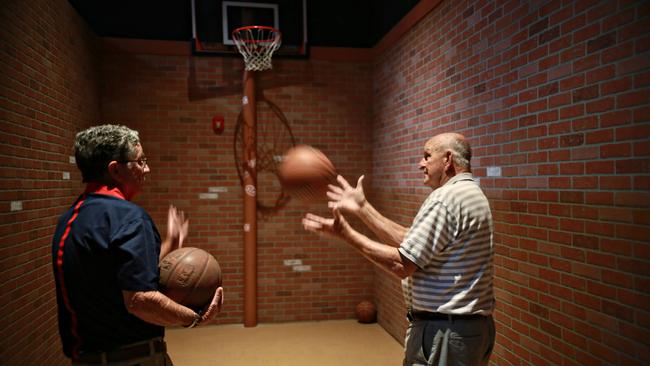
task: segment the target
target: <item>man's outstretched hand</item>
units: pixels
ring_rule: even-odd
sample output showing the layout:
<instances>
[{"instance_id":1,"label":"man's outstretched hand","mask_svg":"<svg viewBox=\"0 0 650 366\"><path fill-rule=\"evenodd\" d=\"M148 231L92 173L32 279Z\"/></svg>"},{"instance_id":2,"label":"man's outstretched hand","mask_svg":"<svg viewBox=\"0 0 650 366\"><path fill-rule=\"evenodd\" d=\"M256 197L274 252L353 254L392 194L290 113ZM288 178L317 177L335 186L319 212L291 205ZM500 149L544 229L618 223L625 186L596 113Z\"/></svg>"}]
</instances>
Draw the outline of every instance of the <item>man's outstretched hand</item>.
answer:
<instances>
[{"instance_id":1,"label":"man's outstretched hand","mask_svg":"<svg viewBox=\"0 0 650 366\"><path fill-rule=\"evenodd\" d=\"M338 174L337 179L339 186L331 184L328 186L329 190L326 194L330 200L328 203L329 208L338 210L344 214L353 214L357 215L366 202L366 198L363 188L363 183L364 175L359 177L356 187L352 187L345 178Z\"/></svg>"},{"instance_id":2,"label":"man's outstretched hand","mask_svg":"<svg viewBox=\"0 0 650 366\"><path fill-rule=\"evenodd\" d=\"M327 218L310 213L306 214L302 221L303 227L305 230L313 232L317 234L325 234L327 235L345 239L345 230L349 225L344 217L337 209L333 209L333 218Z\"/></svg>"}]
</instances>

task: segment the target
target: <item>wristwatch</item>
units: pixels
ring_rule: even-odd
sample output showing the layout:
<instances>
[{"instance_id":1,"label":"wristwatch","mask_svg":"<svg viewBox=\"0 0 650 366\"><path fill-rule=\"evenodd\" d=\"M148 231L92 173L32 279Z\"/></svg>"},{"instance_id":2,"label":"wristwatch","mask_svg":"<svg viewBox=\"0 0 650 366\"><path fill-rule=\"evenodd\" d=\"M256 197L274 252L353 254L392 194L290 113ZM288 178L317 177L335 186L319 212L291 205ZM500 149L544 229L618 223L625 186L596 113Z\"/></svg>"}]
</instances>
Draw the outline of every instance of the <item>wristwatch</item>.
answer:
<instances>
[{"instance_id":1,"label":"wristwatch","mask_svg":"<svg viewBox=\"0 0 650 366\"><path fill-rule=\"evenodd\" d=\"M189 328L193 328L197 326L201 319L201 316L197 313L196 312L193 320L192 323L184 327Z\"/></svg>"}]
</instances>

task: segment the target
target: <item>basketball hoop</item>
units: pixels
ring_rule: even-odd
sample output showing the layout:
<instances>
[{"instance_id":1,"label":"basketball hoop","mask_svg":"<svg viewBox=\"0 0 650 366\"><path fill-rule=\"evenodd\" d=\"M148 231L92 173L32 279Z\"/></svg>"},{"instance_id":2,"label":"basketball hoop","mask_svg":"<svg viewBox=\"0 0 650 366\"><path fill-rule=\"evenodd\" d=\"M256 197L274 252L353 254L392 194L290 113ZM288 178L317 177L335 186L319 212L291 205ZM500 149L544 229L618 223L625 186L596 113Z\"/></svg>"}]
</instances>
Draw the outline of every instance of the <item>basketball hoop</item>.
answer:
<instances>
[{"instance_id":1,"label":"basketball hoop","mask_svg":"<svg viewBox=\"0 0 650 366\"><path fill-rule=\"evenodd\" d=\"M281 43L281 35L280 31L274 28L265 26L248 26L235 29L232 33L232 38L240 53L244 56L245 68L248 71L262 71L272 68L271 60L273 52L279 48Z\"/></svg>"},{"instance_id":2,"label":"basketball hoop","mask_svg":"<svg viewBox=\"0 0 650 366\"><path fill-rule=\"evenodd\" d=\"M257 116L257 110L255 80L258 71L272 69L271 58L273 53L280 47L281 35L279 31L273 28L264 26L249 26L235 29L232 33L233 40L239 51L244 57L245 67L243 84L244 90L244 96L242 100L242 119L243 161L244 175L242 180L244 211L244 318L244 325L248 327L257 325L257 216L258 212L256 196L258 191L257 186L257 128L256 124Z\"/></svg>"}]
</instances>

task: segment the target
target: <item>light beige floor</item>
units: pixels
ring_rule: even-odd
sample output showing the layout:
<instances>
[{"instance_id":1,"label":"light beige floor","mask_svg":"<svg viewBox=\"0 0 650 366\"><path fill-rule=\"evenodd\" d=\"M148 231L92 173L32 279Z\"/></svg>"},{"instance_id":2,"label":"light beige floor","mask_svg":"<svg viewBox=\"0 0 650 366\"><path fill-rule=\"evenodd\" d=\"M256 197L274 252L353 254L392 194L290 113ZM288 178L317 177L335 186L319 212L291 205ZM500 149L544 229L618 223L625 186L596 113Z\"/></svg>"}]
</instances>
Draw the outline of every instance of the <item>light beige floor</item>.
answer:
<instances>
[{"instance_id":1,"label":"light beige floor","mask_svg":"<svg viewBox=\"0 0 650 366\"><path fill-rule=\"evenodd\" d=\"M377 324L361 324L354 320L338 320L334 321L306 322L271 324L260 324L255 327L246 328L242 325L222 325L191 329L167 328L166 337L169 352L175 366L249 366L255 365L278 366L308 365L313 366L394 366L402 364L403 348L398 342Z\"/></svg>"}]
</instances>

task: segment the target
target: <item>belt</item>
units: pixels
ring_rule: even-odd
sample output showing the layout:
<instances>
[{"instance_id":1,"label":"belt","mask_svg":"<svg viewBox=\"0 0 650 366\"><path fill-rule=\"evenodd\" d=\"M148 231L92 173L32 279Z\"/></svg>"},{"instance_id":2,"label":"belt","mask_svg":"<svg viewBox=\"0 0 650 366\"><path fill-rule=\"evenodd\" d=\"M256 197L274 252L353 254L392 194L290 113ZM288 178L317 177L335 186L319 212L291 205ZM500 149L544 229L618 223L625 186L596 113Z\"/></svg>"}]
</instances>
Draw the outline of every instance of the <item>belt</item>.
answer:
<instances>
[{"instance_id":1,"label":"belt","mask_svg":"<svg viewBox=\"0 0 650 366\"><path fill-rule=\"evenodd\" d=\"M166 343L160 338L156 338L151 340L128 345L106 352L83 352L74 360L83 363L91 363L104 364L110 362L114 362L127 360L150 356L154 354L166 352Z\"/></svg>"},{"instance_id":2,"label":"belt","mask_svg":"<svg viewBox=\"0 0 650 366\"><path fill-rule=\"evenodd\" d=\"M452 322L459 320L469 320L482 319L486 317L479 314L450 314L435 312L431 312L415 310L411 310L407 312L407 319L412 322L413 321L435 321L444 320Z\"/></svg>"}]
</instances>

